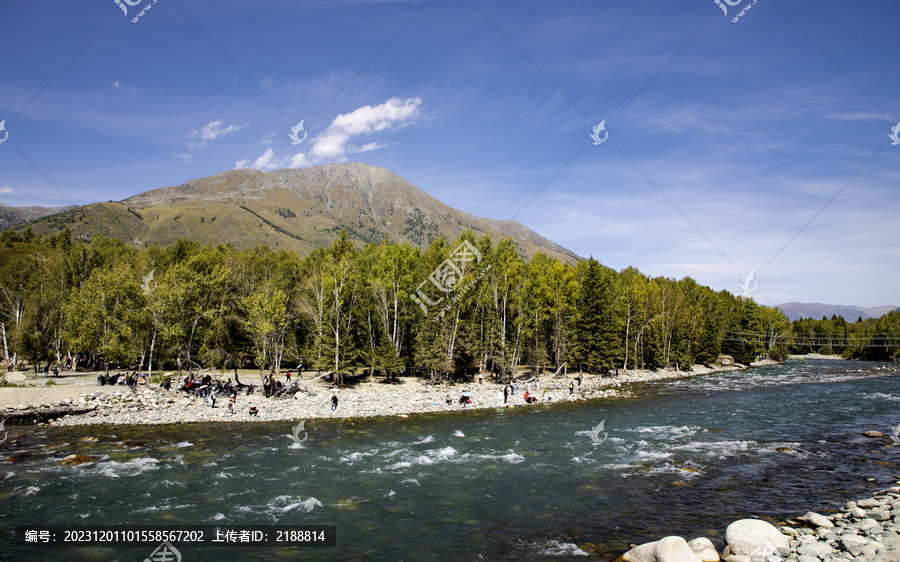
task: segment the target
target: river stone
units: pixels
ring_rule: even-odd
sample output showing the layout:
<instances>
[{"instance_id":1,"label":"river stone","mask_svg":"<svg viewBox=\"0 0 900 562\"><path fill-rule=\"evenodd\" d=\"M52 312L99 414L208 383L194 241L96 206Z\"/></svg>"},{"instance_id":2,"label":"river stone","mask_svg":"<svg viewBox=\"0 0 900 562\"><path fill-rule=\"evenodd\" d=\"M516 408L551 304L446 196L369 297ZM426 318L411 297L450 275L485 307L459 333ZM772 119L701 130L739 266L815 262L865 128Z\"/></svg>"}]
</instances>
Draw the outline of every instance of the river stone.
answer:
<instances>
[{"instance_id":1,"label":"river stone","mask_svg":"<svg viewBox=\"0 0 900 562\"><path fill-rule=\"evenodd\" d=\"M692 551L696 553L702 562L718 562L720 559L719 555L712 541L705 537L699 537L687 542Z\"/></svg>"},{"instance_id":2,"label":"river stone","mask_svg":"<svg viewBox=\"0 0 900 562\"><path fill-rule=\"evenodd\" d=\"M862 556L864 556L868 559L874 559L877 554L877 550L873 545L868 545L863 547L861 551Z\"/></svg>"},{"instance_id":3,"label":"river stone","mask_svg":"<svg viewBox=\"0 0 900 562\"><path fill-rule=\"evenodd\" d=\"M18 410L25 410L29 409L29 406L25 404L20 404L16 406L17 411Z\"/></svg>"},{"instance_id":4,"label":"river stone","mask_svg":"<svg viewBox=\"0 0 900 562\"><path fill-rule=\"evenodd\" d=\"M863 433L864 436L871 438L879 438L884 437L884 433L877 431L871 430Z\"/></svg>"},{"instance_id":5,"label":"river stone","mask_svg":"<svg viewBox=\"0 0 900 562\"><path fill-rule=\"evenodd\" d=\"M655 542L646 543L635 547L623 554L622 559L626 562L656 562L656 547L659 541L653 541Z\"/></svg>"},{"instance_id":6,"label":"river stone","mask_svg":"<svg viewBox=\"0 0 900 562\"><path fill-rule=\"evenodd\" d=\"M732 523L727 527L725 541L729 546L732 553L739 555L772 555L778 547L789 547L789 541L787 537L779 532L775 526L765 521L753 519L742 519Z\"/></svg>"},{"instance_id":7,"label":"river stone","mask_svg":"<svg viewBox=\"0 0 900 562\"><path fill-rule=\"evenodd\" d=\"M62 459L61 464L64 465L78 465L84 463L96 462L98 458L89 456L77 454L71 454Z\"/></svg>"},{"instance_id":8,"label":"river stone","mask_svg":"<svg viewBox=\"0 0 900 562\"><path fill-rule=\"evenodd\" d=\"M817 513L813 512L807 512L801 519L817 527L834 528L834 524L830 520L823 516Z\"/></svg>"},{"instance_id":9,"label":"river stone","mask_svg":"<svg viewBox=\"0 0 900 562\"><path fill-rule=\"evenodd\" d=\"M17 383L26 381L26 375L19 373L7 373L5 376L6 381L10 383Z\"/></svg>"},{"instance_id":10,"label":"river stone","mask_svg":"<svg viewBox=\"0 0 900 562\"><path fill-rule=\"evenodd\" d=\"M867 498L869 499L860 500L856 506L862 508L869 509L878 507L882 504L879 501L873 498Z\"/></svg>"},{"instance_id":11,"label":"river stone","mask_svg":"<svg viewBox=\"0 0 900 562\"><path fill-rule=\"evenodd\" d=\"M858 529L861 531L868 531L878 526L878 522L871 518L865 518L858 524Z\"/></svg>"},{"instance_id":12,"label":"river stone","mask_svg":"<svg viewBox=\"0 0 900 562\"><path fill-rule=\"evenodd\" d=\"M658 541L655 550L655 557L657 562L701 562L700 557L691 548L685 539L679 536L669 536Z\"/></svg>"},{"instance_id":13,"label":"river stone","mask_svg":"<svg viewBox=\"0 0 900 562\"><path fill-rule=\"evenodd\" d=\"M798 558L798 562L821 562L819 558L817 557L812 556L808 555L800 555Z\"/></svg>"},{"instance_id":14,"label":"river stone","mask_svg":"<svg viewBox=\"0 0 900 562\"><path fill-rule=\"evenodd\" d=\"M863 508L855 507L850 510L851 517L858 519L862 519L866 517L866 512Z\"/></svg>"},{"instance_id":15,"label":"river stone","mask_svg":"<svg viewBox=\"0 0 900 562\"><path fill-rule=\"evenodd\" d=\"M846 550L851 551L852 548L860 549L868 543L867 539L858 535L843 535L840 539L841 543Z\"/></svg>"},{"instance_id":16,"label":"river stone","mask_svg":"<svg viewBox=\"0 0 900 562\"><path fill-rule=\"evenodd\" d=\"M832 554L833 548L827 544L818 542L800 546L797 550L798 554L813 556L819 558Z\"/></svg>"}]
</instances>

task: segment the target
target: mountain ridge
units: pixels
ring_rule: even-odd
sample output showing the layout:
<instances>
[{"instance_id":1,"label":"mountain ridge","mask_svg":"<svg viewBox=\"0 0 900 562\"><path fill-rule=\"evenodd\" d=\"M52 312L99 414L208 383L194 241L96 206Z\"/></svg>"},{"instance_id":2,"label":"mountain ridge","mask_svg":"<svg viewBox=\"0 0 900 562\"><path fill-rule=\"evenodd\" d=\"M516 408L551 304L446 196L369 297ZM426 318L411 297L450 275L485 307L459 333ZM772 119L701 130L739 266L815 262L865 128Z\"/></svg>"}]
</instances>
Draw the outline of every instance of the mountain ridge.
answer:
<instances>
[{"instance_id":1,"label":"mountain ridge","mask_svg":"<svg viewBox=\"0 0 900 562\"><path fill-rule=\"evenodd\" d=\"M96 234L104 234L136 246L167 246L182 237L205 243L229 242L239 249L265 244L305 255L313 249L328 246L342 229L358 244L376 242L385 237L394 242L407 242L422 248L440 235L454 241L465 229L497 239L511 238L522 255L529 258L539 251L570 263L582 258L515 221L499 221L450 207L390 170L360 163L346 163L264 172L253 169L237 169L133 195L119 202L95 203L67 210L30 223L37 235L51 234L68 227L76 238L85 240Z\"/></svg>"},{"instance_id":2,"label":"mountain ridge","mask_svg":"<svg viewBox=\"0 0 900 562\"><path fill-rule=\"evenodd\" d=\"M883 305L872 307L864 307L852 305L833 305L818 303L789 302L777 305L778 309L782 310L791 322L803 318L821 319L823 317L841 316L849 322L854 322L858 319L878 318L899 307L895 305Z\"/></svg>"}]
</instances>

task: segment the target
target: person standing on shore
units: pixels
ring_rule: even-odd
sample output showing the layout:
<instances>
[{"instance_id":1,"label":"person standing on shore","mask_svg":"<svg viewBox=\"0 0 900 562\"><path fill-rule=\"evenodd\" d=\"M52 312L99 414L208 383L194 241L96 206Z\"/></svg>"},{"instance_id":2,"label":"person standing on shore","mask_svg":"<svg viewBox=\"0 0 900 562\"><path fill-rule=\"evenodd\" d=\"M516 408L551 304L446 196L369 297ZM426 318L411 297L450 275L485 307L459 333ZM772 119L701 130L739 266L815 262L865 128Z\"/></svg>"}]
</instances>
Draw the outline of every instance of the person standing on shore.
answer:
<instances>
[{"instance_id":1,"label":"person standing on shore","mask_svg":"<svg viewBox=\"0 0 900 562\"><path fill-rule=\"evenodd\" d=\"M569 389L569 393L571 396L574 392L574 382L570 382Z\"/></svg>"},{"instance_id":2,"label":"person standing on shore","mask_svg":"<svg viewBox=\"0 0 900 562\"><path fill-rule=\"evenodd\" d=\"M338 398L335 393L334 395L333 393L331 400L331 411L335 411L338 405Z\"/></svg>"},{"instance_id":3,"label":"person standing on shore","mask_svg":"<svg viewBox=\"0 0 900 562\"><path fill-rule=\"evenodd\" d=\"M236 395L232 394L229 399L229 402L227 408L227 412L231 414L235 414L234 408L236 400Z\"/></svg>"},{"instance_id":4,"label":"person standing on shore","mask_svg":"<svg viewBox=\"0 0 900 562\"><path fill-rule=\"evenodd\" d=\"M507 405L509 393L510 388L509 385L505 385L507 386L504 386L503 397L503 403Z\"/></svg>"}]
</instances>

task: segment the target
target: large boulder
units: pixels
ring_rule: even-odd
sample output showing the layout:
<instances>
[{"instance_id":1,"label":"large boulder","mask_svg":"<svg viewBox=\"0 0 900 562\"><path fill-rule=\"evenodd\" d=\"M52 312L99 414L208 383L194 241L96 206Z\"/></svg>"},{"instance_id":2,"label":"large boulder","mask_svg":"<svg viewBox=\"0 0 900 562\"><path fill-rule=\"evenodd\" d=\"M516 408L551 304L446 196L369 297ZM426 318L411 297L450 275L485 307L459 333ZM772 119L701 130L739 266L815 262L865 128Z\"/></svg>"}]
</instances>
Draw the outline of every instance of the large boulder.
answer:
<instances>
[{"instance_id":1,"label":"large boulder","mask_svg":"<svg viewBox=\"0 0 900 562\"><path fill-rule=\"evenodd\" d=\"M773 525L765 521L753 519L742 519L732 523L727 527L725 540L730 549L730 554L753 556L767 556L773 554L780 547L789 548L789 539L784 535Z\"/></svg>"},{"instance_id":2,"label":"large boulder","mask_svg":"<svg viewBox=\"0 0 900 562\"><path fill-rule=\"evenodd\" d=\"M16 373L6 373L5 378L6 382L11 383L24 383L26 380L26 375L20 373Z\"/></svg>"},{"instance_id":3,"label":"large boulder","mask_svg":"<svg viewBox=\"0 0 900 562\"><path fill-rule=\"evenodd\" d=\"M662 539L657 543L655 550L655 557L657 562L701 562L700 558L691 548L688 543L684 538L677 536L670 536Z\"/></svg>"},{"instance_id":4,"label":"large boulder","mask_svg":"<svg viewBox=\"0 0 900 562\"><path fill-rule=\"evenodd\" d=\"M634 547L623 555L622 558L625 562L656 562L656 547L659 541L652 541L654 542L647 543Z\"/></svg>"}]
</instances>

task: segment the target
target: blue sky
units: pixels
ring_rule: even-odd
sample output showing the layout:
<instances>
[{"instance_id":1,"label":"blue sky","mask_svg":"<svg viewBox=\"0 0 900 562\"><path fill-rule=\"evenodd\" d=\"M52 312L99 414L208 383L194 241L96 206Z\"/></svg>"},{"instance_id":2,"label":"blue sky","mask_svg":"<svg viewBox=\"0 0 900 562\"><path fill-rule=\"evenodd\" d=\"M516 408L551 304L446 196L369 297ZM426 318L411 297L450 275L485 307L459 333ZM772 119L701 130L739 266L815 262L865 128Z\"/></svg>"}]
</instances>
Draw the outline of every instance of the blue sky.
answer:
<instances>
[{"instance_id":1,"label":"blue sky","mask_svg":"<svg viewBox=\"0 0 900 562\"><path fill-rule=\"evenodd\" d=\"M616 269L633 266L650 275L692 278L715 289L748 294L762 304L808 301L869 306L900 303L900 148L888 138L900 119L900 59L897 48L900 2L880 0L865 3L752 0L724 11L714 0L603 2L332 0L297 2L266 0L160 0L133 7L111 0L83 3L0 0L0 120L6 119L0 147L0 201L13 206L82 204L112 200L241 167L274 168L356 160L390 169L445 203L483 217L517 220L555 242ZM604 143L594 145L589 134L605 118ZM289 133L303 119L303 144L292 145Z\"/></svg>"}]
</instances>

